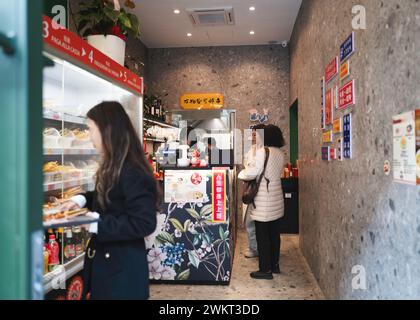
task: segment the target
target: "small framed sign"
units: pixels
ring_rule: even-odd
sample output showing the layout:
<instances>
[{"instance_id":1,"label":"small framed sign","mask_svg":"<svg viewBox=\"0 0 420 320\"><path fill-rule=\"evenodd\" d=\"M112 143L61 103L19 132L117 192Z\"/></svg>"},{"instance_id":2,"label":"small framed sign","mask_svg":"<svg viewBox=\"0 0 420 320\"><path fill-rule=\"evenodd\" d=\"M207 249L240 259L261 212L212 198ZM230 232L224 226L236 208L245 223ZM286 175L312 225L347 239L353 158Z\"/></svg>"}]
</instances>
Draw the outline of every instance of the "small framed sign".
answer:
<instances>
[{"instance_id":1,"label":"small framed sign","mask_svg":"<svg viewBox=\"0 0 420 320\"><path fill-rule=\"evenodd\" d=\"M350 112L349 114L344 116L343 119L343 157L346 159L352 159L353 155L352 148L352 115Z\"/></svg>"},{"instance_id":2,"label":"small framed sign","mask_svg":"<svg viewBox=\"0 0 420 320\"><path fill-rule=\"evenodd\" d=\"M355 34L353 31L350 36L344 41L340 48L340 61L342 62L348 59L355 51Z\"/></svg>"},{"instance_id":3,"label":"small framed sign","mask_svg":"<svg viewBox=\"0 0 420 320\"><path fill-rule=\"evenodd\" d=\"M333 132L334 131L330 130L323 133L323 143L331 143L333 140Z\"/></svg>"},{"instance_id":4,"label":"small framed sign","mask_svg":"<svg viewBox=\"0 0 420 320\"><path fill-rule=\"evenodd\" d=\"M347 77L349 77L351 73L350 70L350 60L347 60L341 64L340 69L340 81L344 81Z\"/></svg>"},{"instance_id":5,"label":"small framed sign","mask_svg":"<svg viewBox=\"0 0 420 320\"><path fill-rule=\"evenodd\" d=\"M341 117L336 119L335 119L333 123L333 134L338 134L342 132L342 119Z\"/></svg>"},{"instance_id":6,"label":"small framed sign","mask_svg":"<svg viewBox=\"0 0 420 320\"><path fill-rule=\"evenodd\" d=\"M321 151L322 155L322 160L325 161L330 161L330 148L329 146L327 147L322 147Z\"/></svg>"},{"instance_id":7,"label":"small framed sign","mask_svg":"<svg viewBox=\"0 0 420 320\"><path fill-rule=\"evenodd\" d=\"M355 81L354 79L343 85L339 90L339 102L338 109L342 110L354 105L355 105L356 101L355 90Z\"/></svg>"},{"instance_id":8,"label":"small framed sign","mask_svg":"<svg viewBox=\"0 0 420 320\"><path fill-rule=\"evenodd\" d=\"M338 73L338 57L335 57L328 65L325 72L325 79L326 83L329 83Z\"/></svg>"},{"instance_id":9,"label":"small framed sign","mask_svg":"<svg viewBox=\"0 0 420 320\"><path fill-rule=\"evenodd\" d=\"M321 80L321 128L324 129L325 129L326 125L325 120L325 91L326 93L325 84L325 78L324 76Z\"/></svg>"},{"instance_id":10,"label":"small framed sign","mask_svg":"<svg viewBox=\"0 0 420 320\"><path fill-rule=\"evenodd\" d=\"M325 103L325 125L328 126L332 124L333 120L333 98L335 90L334 89L330 89L326 94Z\"/></svg>"}]
</instances>

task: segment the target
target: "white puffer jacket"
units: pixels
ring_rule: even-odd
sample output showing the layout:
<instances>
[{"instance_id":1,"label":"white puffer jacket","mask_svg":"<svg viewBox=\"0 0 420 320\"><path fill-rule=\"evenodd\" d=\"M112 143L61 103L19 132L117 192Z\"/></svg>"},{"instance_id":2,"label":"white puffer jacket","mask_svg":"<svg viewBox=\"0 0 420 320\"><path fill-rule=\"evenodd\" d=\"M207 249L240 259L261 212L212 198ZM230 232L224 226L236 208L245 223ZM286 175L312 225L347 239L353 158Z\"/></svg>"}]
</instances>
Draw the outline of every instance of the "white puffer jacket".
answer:
<instances>
[{"instance_id":1,"label":"white puffer jacket","mask_svg":"<svg viewBox=\"0 0 420 320\"><path fill-rule=\"evenodd\" d=\"M265 177L270 181L267 188L267 181L263 176L259 190L255 198L255 208L251 204L248 209L251 219L260 222L267 222L274 221L284 216L284 203L283 192L281 182L281 175L284 165L284 152L279 148L269 147L270 153L265 174ZM247 155L245 159L245 169L239 173L238 178L245 181L249 181L259 177L263 170L265 159L265 148L258 148L253 156L252 149Z\"/></svg>"}]
</instances>

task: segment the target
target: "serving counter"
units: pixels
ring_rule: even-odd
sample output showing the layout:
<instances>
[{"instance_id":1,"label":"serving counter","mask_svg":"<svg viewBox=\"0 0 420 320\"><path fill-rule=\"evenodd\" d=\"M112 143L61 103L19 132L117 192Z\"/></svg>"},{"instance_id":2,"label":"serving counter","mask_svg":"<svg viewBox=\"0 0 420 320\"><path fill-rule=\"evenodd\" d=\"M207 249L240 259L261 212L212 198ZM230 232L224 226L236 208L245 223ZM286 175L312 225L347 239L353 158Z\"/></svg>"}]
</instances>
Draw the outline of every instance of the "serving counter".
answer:
<instances>
[{"instance_id":1,"label":"serving counter","mask_svg":"<svg viewBox=\"0 0 420 320\"><path fill-rule=\"evenodd\" d=\"M221 284L228 284L230 283L236 236L236 168L220 167L217 168L164 168L163 197L162 210L158 217L158 228L147 240L150 277L152 283Z\"/></svg>"}]
</instances>

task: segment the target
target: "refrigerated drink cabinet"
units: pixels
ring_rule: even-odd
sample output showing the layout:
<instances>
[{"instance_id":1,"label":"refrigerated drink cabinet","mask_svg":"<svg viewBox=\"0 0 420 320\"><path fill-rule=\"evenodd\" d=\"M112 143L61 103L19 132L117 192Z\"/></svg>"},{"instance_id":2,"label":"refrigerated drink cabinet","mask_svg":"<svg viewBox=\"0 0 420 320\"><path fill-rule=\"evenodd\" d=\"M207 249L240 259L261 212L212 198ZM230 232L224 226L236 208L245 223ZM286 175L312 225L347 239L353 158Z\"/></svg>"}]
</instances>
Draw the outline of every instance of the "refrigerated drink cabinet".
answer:
<instances>
[{"instance_id":1,"label":"refrigerated drink cabinet","mask_svg":"<svg viewBox=\"0 0 420 320\"><path fill-rule=\"evenodd\" d=\"M93 222L84 211L65 216L59 210L59 204L74 195L93 190L95 185L95 175L100 159L89 138L86 121L86 113L94 106L104 101L117 101L121 103L131 119L141 139L142 137L143 79L139 77L99 51L92 47L76 35L57 25L47 17L43 17L44 58L46 63L43 73L43 147L44 161L43 170L44 178L43 189L44 193L43 222L45 231L44 268L44 291L46 299L80 299L84 284L80 273L83 268L84 250L89 239L89 233L81 226Z\"/></svg>"}]
</instances>

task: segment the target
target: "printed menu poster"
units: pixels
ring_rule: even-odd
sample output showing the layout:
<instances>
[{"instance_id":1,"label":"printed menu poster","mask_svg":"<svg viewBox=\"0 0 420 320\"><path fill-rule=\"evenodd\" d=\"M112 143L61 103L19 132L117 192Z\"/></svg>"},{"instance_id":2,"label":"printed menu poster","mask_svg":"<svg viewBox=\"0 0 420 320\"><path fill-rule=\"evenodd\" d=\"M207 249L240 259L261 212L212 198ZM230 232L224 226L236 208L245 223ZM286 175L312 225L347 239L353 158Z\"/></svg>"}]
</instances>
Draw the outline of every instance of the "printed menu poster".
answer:
<instances>
[{"instance_id":1,"label":"printed menu poster","mask_svg":"<svg viewBox=\"0 0 420 320\"><path fill-rule=\"evenodd\" d=\"M165 203L185 203L187 202L192 203L202 203L206 195L207 171L203 170L165 170L165 182L164 189Z\"/></svg>"},{"instance_id":2,"label":"printed menu poster","mask_svg":"<svg viewBox=\"0 0 420 320\"><path fill-rule=\"evenodd\" d=\"M333 89L329 89L326 95L325 102L325 123L327 126L332 124L333 120L333 109L332 105L333 101Z\"/></svg>"},{"instance_id":3,"label":"printed menu poster","mask_svg":"<svg viewBox=\"0 0 420 320\"><path fill-rule=\"evenodd\" d=\"M417 111L409 112L393 117L393 152L394 160L393 158L394 181L411 184L420 184L420 110Z\"/></svg>"}]
</instances>

